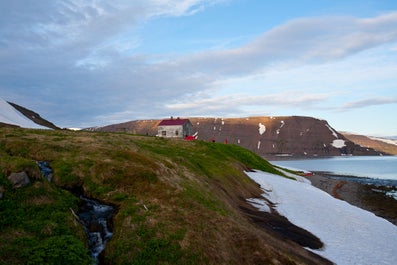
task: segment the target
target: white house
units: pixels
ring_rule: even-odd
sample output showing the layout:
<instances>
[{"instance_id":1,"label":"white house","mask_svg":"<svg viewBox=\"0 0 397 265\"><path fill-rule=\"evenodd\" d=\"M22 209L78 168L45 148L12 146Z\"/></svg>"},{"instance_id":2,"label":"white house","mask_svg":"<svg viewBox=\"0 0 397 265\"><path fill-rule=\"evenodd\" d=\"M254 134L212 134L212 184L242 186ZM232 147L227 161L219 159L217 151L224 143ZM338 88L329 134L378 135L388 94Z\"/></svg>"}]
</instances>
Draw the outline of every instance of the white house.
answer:
<instances>
[{"instance_id":1,"label":"white house","mask_svg":"<svg viewBox=\"0 0 397 265\"><path fill-rule=\"evenodd\" d=\"M184 138L191 135L192 133L192 125L189 119L183 119L177 118L175 119L171 117L171 119L166 119L161 121L158 125L158 133L157 135L161 137L172 138Z\"/></svg>"}]
</instances>

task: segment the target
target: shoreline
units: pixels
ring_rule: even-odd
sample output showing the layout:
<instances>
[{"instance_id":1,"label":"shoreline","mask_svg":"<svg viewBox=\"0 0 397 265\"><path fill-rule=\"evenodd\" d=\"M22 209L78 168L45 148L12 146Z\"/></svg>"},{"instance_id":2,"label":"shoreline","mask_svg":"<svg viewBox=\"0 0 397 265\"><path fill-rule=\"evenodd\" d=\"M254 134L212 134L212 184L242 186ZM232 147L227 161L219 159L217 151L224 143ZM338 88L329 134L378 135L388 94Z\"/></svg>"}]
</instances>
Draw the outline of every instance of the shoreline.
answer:
<instances>
[{"instance_id":1,"label":"shoreline","mask_svg":"<svg viewBox=\"0 0 397 265\"><path fill-rule=\"evenodd\" d=\"M313 172L313 176L305 176L305 178L311 181L312 185L326 192L335 198L345 201L353 205L373 213L378 216L387 220L397 226L397 200L391 197L386 195L386 192L397 189L386 185L373 183L362 183L359 178L352 176L347 176L332 174L325 172Z\"/></svg>"}]
</instances>

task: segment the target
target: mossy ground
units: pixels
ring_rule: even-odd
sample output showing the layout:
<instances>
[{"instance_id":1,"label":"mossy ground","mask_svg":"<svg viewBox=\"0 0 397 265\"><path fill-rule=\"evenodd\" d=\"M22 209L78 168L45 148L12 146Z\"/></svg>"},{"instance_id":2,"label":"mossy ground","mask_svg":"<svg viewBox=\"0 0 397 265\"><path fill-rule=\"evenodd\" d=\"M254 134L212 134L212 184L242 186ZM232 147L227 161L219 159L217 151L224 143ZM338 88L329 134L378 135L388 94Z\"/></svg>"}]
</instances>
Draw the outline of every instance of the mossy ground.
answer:
<instances>
[{"instance_id":1,"label":"mossy ground","mask_svg":"<svg viewBox=\"0 0 397 265\"><path fill-rule=\"evenodd\" d=\"M86 195L115 205L118 211L114 218L114 234L104 253L103 260L104 264L256 264L293 264L301 262L301 257L295 253L284 243L273 238L244 217L239 210L239 203L245 203L245 198L261 194L260 188L244 174L244 170L255 169L278 173L269 163L251 152L234 145L196 141L173 140L127 134L36 130L0 128L0 185L5 189L4 198L0 200L1 217L0 222L0 264L36 263L73 264L68 260L63 260L68 252L69 258L81 258L77 265L91 262L88 256L83 231L69 209L76 210L78 202L75 197L63 189L81 188ZM34 181L28 186L14 191L6 178L9 173L25 170ZM35 162L41 160L49 161L54 171L53 183L49 183L42 178Z\"/></svg>"}]
</instances>

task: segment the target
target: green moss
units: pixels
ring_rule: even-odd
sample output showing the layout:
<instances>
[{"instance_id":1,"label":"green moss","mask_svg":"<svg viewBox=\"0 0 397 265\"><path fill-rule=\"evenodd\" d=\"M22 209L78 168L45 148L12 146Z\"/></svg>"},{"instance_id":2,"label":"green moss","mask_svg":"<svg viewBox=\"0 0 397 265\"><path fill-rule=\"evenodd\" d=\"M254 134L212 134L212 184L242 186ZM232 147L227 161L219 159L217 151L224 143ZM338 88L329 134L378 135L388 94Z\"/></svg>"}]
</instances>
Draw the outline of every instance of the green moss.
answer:
<instances>
[{"instance_id":1,"label":"green moss","mask_svg":"<svg viewBox=\"0 0 397 265\"><path fill-rule=\"evenodd\" d=\"M71 236L59 236L55 237L50 237L40 242L31 249L27 256L27 260L26 264L30 265L41 264L60 264L66 264L64 265L75 264L89 265L93 264L93 260L89 257L88 253L84 248L84 246L82 242Z\"/></svg>"},{"instance_id":2,"label":"green moss","mask_svg":"<svg viewBox=\"0 0 397 265\"><path fill-rule=\"evenodd\" d=\"M77 210L77 205L79 200L68 192L56 188L52 185L46 182L37 182L33 185L15 190L13 189L7 189L4 198L0 200L0 225L2 238L9 239L0 244L0 260L10 264L71 264L70 261L77 261L81 264L90 264L91 262L82 238L78 237L81 227L74 225L74 218L69 209Z\"/></svg>"},{"instance_id":3,"label":"green moss","mask_svg":"<svg viewBox=\"0 0 397 265\"><path fill-rule=\"evenodd\" d=\"M0 184L5 189L4 198L0 200L0 231L2 235L0 242L0 263L15 264L27 264L29 259L30 264L85 264L91 262L87 255L84 234L80 225L74 218L70 209L77 210L78 199L62 188L80 187L90 196L108 202L117 204L118 211L114 219L114 237L108 243L106 251L105 261L114 264L187 264L208 263L206 244L209 239L213 245L217 244L216 238L202 238L206 222L213 219L229 220L234 214L229 204L224 202L235 196L243 196L258 187L244 174L242 170L257 169L279 174L269 163L253 153L238 146L198 141L191 142L150 137L135 136L128 134L33 130L0 128ZM32 178L32 185L15 190L11 187L6 177L6 173L26 170ZM35 160L49 160L54 171L53 184L41 178ZM208 234L225 228L215 226L209 228ZM71 253L70 257L66 257L66 253ZM18 253L10 256L14 251Z\"/></svg>"},{"instance_id":4,"label":"green moss","mask_svg":"<svg viewBox=\"0 0 397 265\"><path fill-rule=\"evenodd\" d=\"M203 190L200 190L198 186L193 187L188 184L185 184L184 187L185 188L184 192L184 196L188 199L197 203L208 209L217 213L218 213L223 216L227 214L227 211L222 202L221 202L214 197L214 195Z\"/></svg>"}]
</instances>

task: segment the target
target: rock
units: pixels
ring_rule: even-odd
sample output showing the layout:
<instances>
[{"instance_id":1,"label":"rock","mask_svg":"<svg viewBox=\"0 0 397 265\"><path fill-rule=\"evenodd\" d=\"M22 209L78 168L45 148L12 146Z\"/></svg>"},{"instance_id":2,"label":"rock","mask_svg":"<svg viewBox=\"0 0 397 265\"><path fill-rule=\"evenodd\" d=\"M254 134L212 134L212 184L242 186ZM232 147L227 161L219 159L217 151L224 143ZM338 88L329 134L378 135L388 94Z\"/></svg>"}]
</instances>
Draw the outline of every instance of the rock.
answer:
<instances>
[{"instance_id":1,"label":"rock","mask_svg":"<svg viewBox=\"0 0 397 265\"><path fill-rule=\"evenodd\" d=\"M21 171L23 172L13 173L11 173L8 177L8 179L12 184L14 188L18 188L23 187L31 183L29 177L25 171Z\"/></svg>"}]
</instances>

